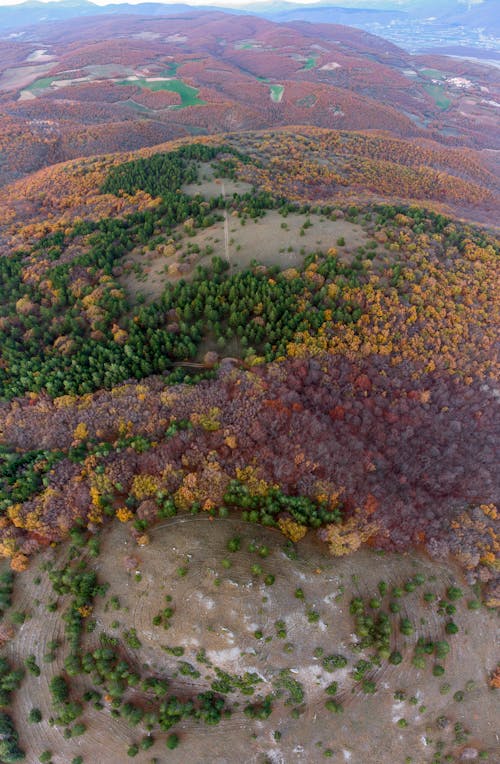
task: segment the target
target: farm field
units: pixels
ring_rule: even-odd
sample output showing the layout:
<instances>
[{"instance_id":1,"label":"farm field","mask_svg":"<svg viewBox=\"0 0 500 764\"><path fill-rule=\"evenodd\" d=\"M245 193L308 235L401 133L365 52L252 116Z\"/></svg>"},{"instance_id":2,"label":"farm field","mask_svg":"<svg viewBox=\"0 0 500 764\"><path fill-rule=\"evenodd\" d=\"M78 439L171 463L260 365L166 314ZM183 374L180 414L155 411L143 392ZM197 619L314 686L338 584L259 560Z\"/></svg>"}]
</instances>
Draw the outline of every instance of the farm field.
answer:
<instances>
[{"instance_id":1,"label":"farm field","mask_svg":"<svg viewBox=\"0 0 500 764\"><path fill-rule=\"evenodd\" d=\"M285 88L281 85L270 85L270 96L272 101L277 103L281 102L284 92Z\"/></svg>"},{"instance_id":2,"label":"farm field","mask_svg":"<svg viewBox=\"0 0 500 764\"><path fill-rule=\"evenodd\" d=\"M176 93L181 97L181 104L171 108L184 108L192 106L202 105L206 102L197 97L199 90L189 86L181 80L175 79L161 79L160 77L147 79L143 78L137 78L124 80L116 84L129 86L132 84L142 88L145 88L154 92L164 90Z\"/></svg>"},{"instance_id":3,"label":"farm field","mask_svg":"<svg viewBox=\"0 0 500 764\"><path fill-rule=\"evenodd\" d=\"M305 62L303 68L306 71L313 69L317 66L317 57L315 56L310 56Z\"/></svg>"},{"instance_id":4,"label":"farm field","mask_svg":"<svg viewBox=\"0 0 500 764\"><path fill-rule=\"evenodd\" d=\"M425 85L424 87L427 93L435 100L436 104L440 109L445 110L449 108L452 102L445 94L443 88L439 85Z\"/></svg>"},{"instance_id":5,"label":"farm field","mask_svg":"<svg viewBox=\"0 0 500 764\"><path fill-rule=\"evenodd\" d=\"M80 548L44 552L16 581L11 612L23 613L26 619L7 649L8 660L40 666L40 676L28 671L11 707L29 762L48 749L55 764L71 761L74 756L120 764L137 745L136 761L206 762L244 760L248 762L365 761L432 762L437 752L454 758L467 748L491 757L495 744L494 723L498 710L486 680L495 663L494 639L495 619L487 609L471 609L477 599L455 568L432 563L416 555L380 555L368 550L334 560L311 539L292 545L277 532L232 519L210 521L207 517L180 516L151 528L148 546L132 548L125 525L116 522ZM49 578L66 565L75 566L80 555L105 591L96 597L84 622L80 654L112 645L112 651L142 679L125 690L96 684L94 671L68 674L70 648L63 621L72 597L53 592ZM169 682L165 696L187 698L214 691L227 709L216 726L188 718L165 732L146 722L164 695L141 689L146 676ZM49 688L54 677L65 675L72 701L83 704L76 722L84 728L75 738L65 734L77 724L49 723L56 712ZM375 647L362 647L360 612L365 608L376 619L388 614L390 650L377 659ZM173 732L178 738L178 749L166 751L165 742ZM146 713L138 722L131 723L131 706ZM42 713L40 722L26 723L35 706ZM450 621L457 624L457 634L448 635Z\"/></svg>"},{"instance_id":6,"label":"farm field","mask_svg":"<svg viewBox=\"0 0 500 764\"><path fill-rule=\"evenodd\" d=\"M24 87L32 81L35 73L37 77L51 70L54 64L50 63L42 63L35 66L13 67L4 70L0 76L0 90L15 90Z\"/></svg>"},{"instance_id":7,"label":"farm field","mask_svg":"<svg viewBox=\"0 0 500 764\"><path fill-rule=\"evenodd\" d=\"M421 69L419 73L426 77L434 79L441 79L439 80L445 79L446 75L445 73L439 70L430 68L428 69Z\"/></svg>"}]
</instances>

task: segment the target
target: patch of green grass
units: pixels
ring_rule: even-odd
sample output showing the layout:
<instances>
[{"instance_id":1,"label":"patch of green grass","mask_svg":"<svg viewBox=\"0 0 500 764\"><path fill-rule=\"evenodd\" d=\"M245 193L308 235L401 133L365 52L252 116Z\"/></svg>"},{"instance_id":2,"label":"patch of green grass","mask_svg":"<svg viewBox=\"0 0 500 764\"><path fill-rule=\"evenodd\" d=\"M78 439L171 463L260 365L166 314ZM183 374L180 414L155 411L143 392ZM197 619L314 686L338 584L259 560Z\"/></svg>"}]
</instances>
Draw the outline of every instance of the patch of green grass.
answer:
<instances>
[{"instance_id":1,"label":"patch of green grass","mask_svg":"<svg viewBox=\"0 0 500 764\"><path fill-rule=\"evenodd\" d=\"M150 90L154 92L159 91L167 91L174 92L180 95L182 104L171 107L174 109L179 109L191 106L202 105L207 103L197 97L199 90L188 85L181 80L177 79L168 79L156 81L147 81L144 77L136 80L123 80L116 83L119 85L135 85Z\"/></svg>"},{"instance_id":2,"label":"patch of green grass","mask_svg":"<svg viewBox=\"0 0 500 764\"><path fill-rule=\"evenodd\" d=\"M435 69L429 68L431 69L424 69L420 70L420 74L424 75L426 77L433 79L443 79L447 76L442 71Z\"/></svg>"},{"instance_id":3,"label":"patch of green grass","mask_svg":"<svg viewBox=\"0 0 500 764\"><path fill-rule=\"evenodd\" d=\"M307 59L302 68L303 72L305 70L310 70L316 67L317 65L317 58L316 56L312 56Z\"/></svg>"},{"instance_id":4,"label":"patch of green grass","mask_svg":"<svg viewBox=\"0 0 500 764\"><path fill-rule=\"evenodd\" d=\"M284 92L284 86L280 85L270 85L270 97L273 102L281 102L282 97Z\"/></svg>"},{"instance_id":5,"label":"patch of green grass","mask_svg":"<svg viewBox=\"0 0 500 764\"><path fill-rule=\"evenodd\" d=\"M170 62L167 66L160 74L160 76L175 76L180 65L181 64L179 64L175 62Z\"/></svg>"},{"instance_id":6,"label":"patch of green grass","mask_svg":"<svg viewBox=\"0 0 500 764\"><path fill-rule=\"evenodd\" d=\"M424 85L424 88L429 95L433 98L437 106L442 110L446 110L451 104L451 100L447 98L442 87L443 86L431 84L433 85Z\"/></svg>"},{"instance_id":7,"label":"patch of green grass","mask_svg":"<svg viewBox=\"0 0 500 764\"><path fill-rule=\"evenodd\" d=\"M53 82L57 80L57 77L48 77L44 78L41 78L37 80L25 89L31 92L44 89L49 87Z\"/></svg>"}]
</instances>

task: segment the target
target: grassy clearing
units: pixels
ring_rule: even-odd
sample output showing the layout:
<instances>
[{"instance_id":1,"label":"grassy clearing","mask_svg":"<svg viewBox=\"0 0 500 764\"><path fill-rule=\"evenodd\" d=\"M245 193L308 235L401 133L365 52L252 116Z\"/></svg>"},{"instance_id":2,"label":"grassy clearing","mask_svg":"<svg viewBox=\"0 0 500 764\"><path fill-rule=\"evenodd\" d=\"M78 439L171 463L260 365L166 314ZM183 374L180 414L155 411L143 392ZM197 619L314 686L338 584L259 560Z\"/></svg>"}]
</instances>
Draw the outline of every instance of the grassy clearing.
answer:
<instances>
[{"instance_id":1,"label":"grassy clearing","mask_svg":"<svg viewBox=\"0 0 500 764\"><path fill-rule=\"evenodd\" d=\"M276 211L268 211L264 217L243 222L238 218L229 218L229 253L232 271L244 270L255 260L267 266L278 265L282 268L301 268L306 255L315 251L326 251L331 247L337 248L339 258L344 262L351 262L358 247L367 246L368 237L361 227L344 220L333 221L318 215L291 213L285 218ZM213 256L225 258L224 233L224 222L220 221L208 228L196 232L194 236L187 235L181 225L174 233L176 252L167 256L156 250L150 251L145 247L131 252L125 259L123 273L119 280L133 300L137 300L142 293L148 301L159 298L167 282L175 282L182 278L190 280L198 264L209 265ZM222 194L222 184L215 179L183 188L186 192L213 195L213 188ZM224 184L226 195L247 190L239 188L235 182L225 179ZM376 257L372 264L375 270L380 259ZM346 243L337 247L338 239Z\"/></svg>"},{"instance_id":2,"label":"grassy clearing","mask_svg":"<svg viewBox=\"0 0 500 764\"><path fill-rule=\"evenodd\" d=\"M446 96L443 88L439 85L424 85L424 88L429 95L433 98L437 106L442 110L446 110L452 103L450 99Z\"/></svg>"},{"instance_id":3,"label":"grassy clearing","mask_svg":"<svg viewBox=\"0 0 500 764\"><path fill-rule=\"evenodd\" d=\"M280 85L270 85L270 97L272 101L277 103L281 102L283 96L284 90L284 86Z\"/></svg>"},{"instance_id":4,"label":"grassy clearing","mask_svg":"<svg viewBox=\"0 0 500 764\"><path fill-rule=\"evenodd\" d=\"M303 68L302 66L302 71L305 71L313 69L317 66L317 57L315 56L310 56L305 62Z\"/></svg>"},{"instance_id":5,"label":"grassy clearing","mask_svg":"<svg viewBox=\"0 0 500 764\"><path fill-rule=\"evenodd\" d=\"M168 65L160 74L159 76L167 76L171 77L176 75L179 68L180 64L179 64L175 62L172 62L168 64Z\"/></svg>"},{"instance_id":6,"label":"grassy clearing","mask_svg":"<svg viewBox=\"0 0 500 764\"><path fill-rule=\"evenodd\" d=\"M261 43L255 41L249 40L242 40L234 43L235 50L260 50L262 46Z\"/></svg>"},{"instance_id":7,"label":"grassy clearing","mask_svg":"<svg viewBox=\"0 0 500 764\"><path fill-rule=\"evenodd\" d=\"M202 162L199 166L199 181L191 184L186 184L182 186L182 191L190 196L194 196L199 194L207 201L224 193L227 197L231 197L235 193L244 194L253 190L251 184L235 179L225 178L223 179L217 176L210 162Z\"/></svg>"},{"instance_id":8,"label":"grassy clearing","mask_svg":"<svg viewBox=\"0 0 500 764\"><path fill-rule=\"evenodd\" d=\"M53 68L55 61L37 64L30 66L7 67L0 75L0 91L25 89L32 86L33 83L37 81L49 72Z\"/></svg>"},{"instance_id":9,"label":"grassy clearing","mask_svg":"<svg viewBox=\"0 0 500 764\"><path fill-rule=\"evenodd\" d=\"M447 74L439 70L430 68L428 69L421 69L420 74L426 77L433 79L437 79L444 80Z\"/></svg>"},{"instance_id":10,"label":"grassy clearing","mask_svg":"<svg viewBox=\"0 0 500 764\"><path fill-rule=\"evenodd\" d=\"M171 108L178 109L199 105L204 105L206 102L197 97L199 90L188 85L181 80L176 79L149 81L145 78L141 78L136 80L123 80L116 83L119 85L133 85L156 92L159 91L168 91L176 93L181 97L181 104Z\"/></svg>"},{"instance_id":11,"label":"grassy clearing","mask_svg":"<svg viewBox=\"0 0 500 764\"><path fill-rule=\"evenodd\" d=\"M48 77L42 78L37 80L25 89L31 92L35 92L36 91L45 89L51 86L53 82L57 81L58 77Z\"/></svg>"},{"instance_id":12,"label":"grassy clearing","mask_svg":"<svg viewBox=\"0 0 500 764\"><path fill-rule=\"evenodd\" d=\"M296 104L298 105L296 106L303 106L301 107L311 108L315 105L317 101L317 97L313 94L309 94L309 95L297 100Z\"/></svg>"}]
</instances>

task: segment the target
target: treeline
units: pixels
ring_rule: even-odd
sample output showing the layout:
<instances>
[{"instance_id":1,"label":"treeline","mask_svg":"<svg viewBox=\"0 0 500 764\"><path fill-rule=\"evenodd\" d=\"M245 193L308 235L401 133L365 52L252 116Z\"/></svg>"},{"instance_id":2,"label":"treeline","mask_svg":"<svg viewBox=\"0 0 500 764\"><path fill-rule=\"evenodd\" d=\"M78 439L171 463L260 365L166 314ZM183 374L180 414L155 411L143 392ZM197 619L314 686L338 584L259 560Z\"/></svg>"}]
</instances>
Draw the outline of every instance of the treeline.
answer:
<instances>
[{"instance_id":1,"label":"treeline","mask_svg":"<svg viewBox=\"0 0 500 764\"><path fill-rule=\"evenodd\" d=\"M126 218L77 223L69 233L58 232L42 238L31 251L23 250L0 260L0 339L3 361L0 367L0 395L6 398L44 390L53 397L67 393L87 393L103 387L111 387L127 379L171 371L173 363L194 358L203 339L212 339L221 352L231 340L237 339L242 354L260 353L269 361L286 354L286 346L298 331L316 331L325 319L325 309L334 309L337 320L353 321L357 308L344 310L341 297L330 301L326 290L302 277L287 281L276 268L264 274L250 270L230 277L224 273L226 265L220 258L214 258L210 269L199 267L192 281L168 285L160 301L134 311L113 274L116 263L137 245L157 246L171 233L174 226L189 219L195 229L212 225L222 205L244 217L257 218L268 209L278 207L283 215L293 210L310 211L308 204L299 208L264 191L254 194L234 195L231 199L213 198L209 202L179 194L174 204L165 199L156 209L134 213ZM317 271L326 278L341 277L353 286L358 283L360 259L347 268L333 258L326 258ZM88 249L69 262L61 260L67 246L78 237L85 237ZM210 147L187 147L181 156L203 157ZM41 279L37 266L39 258L50 262ZM176 371L171 381L187 379L186 372ZM302 292L308 297L298 309ZM141 172L150 160L141 160ZM167 318L174 313L175 321Z\"/></svg>"},{"instance_id":2,"label":"treeline","mask_svg":"<svg viewBox=\"0 0 500 764\"><path fill-rule=\"evenodd\" d=\"M267 362L286 355L288 346L301 334L315 335L329 322L355 326L363 314L362 304L351 300L348 293L368 280L367 260L375 258L374 249L361 248L346 265L334 255L313 254L293 276L282 275L277 267L265 271L254 268L229 276L220 257L213 260L211 269L199 266L192 280L167 285L161 298L153 304L133 308L114 274L120 259L139 245L153 249L166 241L178 224L189 222L190 230L206 228L220 218L222 207L239 216L242 223L275 208L285 217L290 212L332 214L333 207L294 204L267 191L203 200L200 196L190 197L177 191L178 185L196 174L196 162L217 160L221 172L232 175L236 162L247 158L228 146L211 147L196 144L113 168L103 188L118 194L125 184L130 193L139 187L150 192L164 190L160 203L153 209L136 212L124 218L77 222L71 230L42 237L31 250L20 250L0 260L0 396L8 398L45 390L52 398L66 393L82 394L154 374L171 373L170 382L191 380L187 372L172 365L195 358L203 341L208 341L223 355L228 346L242 356L260 355ZM445 217L414 207L380 205L366 210L352 205L345 212L345 219L377 228L399 226L398 215L412 219L412 233L442 234L443 243L432 248L456 247L461 251L472 235ZM83 239L85 251L68 261L67 247ZM395 254L390 286L399 287L400 259ZM471 233L479 247L486 243L484 232Z\"/></svg>"},{"instance_id":3,"label":"treeline","mask_svg":"<svg viewBox=\"0 0 500 764\"><path fill-rule=\"evenodd\" d=\"M104 193L123 194L121 193L134 194L140 189L155 197L159 196L170 199L172 194L179 193L182 185L196 182L198 178L198 168L196 163L212 161L222 154L230 154L238 158L242 161L250 161L242 153L227 145L211 146L200 144L191 144L182 147L173 152L155 154L148 158L142 158L113 167L100 190Z\"/></svg>"},{"instance_id":4,"label":"treeline","mask_svg":"<svg viewBox=\"0 0 500 764\"><path fill-rule=\"evenodd\" d=\"M361 315L361 309L344 301L341 296L330 298L326 287L310 281L303 276L287 280L277 268L267 273L248 271L233 275L224 275L225 262L214 257L211 270L199 266L193 281L167 285L159 302L140 307L131 315L129 304L115 282L109 281L94 304L100 320L90 324L81 298L71 299L71 291L67 290L65 299L55 306L68 310L55 329L51 321L38 321L35 312L10 326L11 333L4 329L4 355L11 360L7 368L0 369L0 382L5 398L45 389L52 397L67 393L85 393L104 387L111 387L129 378L140 378L170 370L173 362L194 359L204 338L211 338L222 351L232 339L238 340L242 355L262 353L267 362L286 354L287 345L299 331L317 331L326 319L326 310L333 310L336 320L355 322ZM325 259L318 269L319 275L336 276L339 282L356 284L361 270L359 260L352 268L341 265L335 257ZM68 354L58 352L57 336L63 336ZM29 355L22 340L26 330L31 330ZM119 342L113 327L117 321L122 333ZM176 318L173 323L168 320L174 311Z\"/></svg>"},{"instance_id":5,"label":"treeline","mask_svg":"<svg viewBox=\"0 0 500 764\"><path fill-rule=\"evenodd\" d=\"M11 705L11 695L19 687L25 672L21 669L13 669L5 658L0 659L0 763L7 764L24 760L25 756L25 752L19 747L19 736L15 727L11 716L8 712Z\"/></svg>"},{"instance_id":6,"label":"treeline","mask_svg":"<svg viewBox=\"0 0 500 764\"><path fill-rule=\"evenodd\" d=\"M85 532L75 528L72 536L74 544L72 550L73 557L79 558L60 569L52 569L49 575L55 595L71 595L69 607L64 616L66 637L70 649L64 664L64 672L53 677L49 686L54 711L57 715L56 724L70 724L83 713L84 703L91 704L96 709L104 709L103 695L111 699L111 716L124 718L132 728L142 722L149 734L141 746L145 751L153 741L152 730L168 731L184 718L193 718L214 726L225 716L231 715L222 695L209 691L180 698L169 692L169 678L139 672L133 660L129 659L120 640L101 632L99 644L85 651L83 641L86 623L82 613L91 610L97 597L105 596L108 584L99 584L96 574L80 556L82 551L91 546L92 539L87 541ZM92 686L77 700L71 697L71 678L75 676L87 677ZM135 631L131 629L124 637L128 645L133 651L141 645ZM134 756L139 750L139 745L129 748L128 756ZM167 747L174 747L168 741L174 742L173 735L167 738Z\"/></svg>"}]
</instances>

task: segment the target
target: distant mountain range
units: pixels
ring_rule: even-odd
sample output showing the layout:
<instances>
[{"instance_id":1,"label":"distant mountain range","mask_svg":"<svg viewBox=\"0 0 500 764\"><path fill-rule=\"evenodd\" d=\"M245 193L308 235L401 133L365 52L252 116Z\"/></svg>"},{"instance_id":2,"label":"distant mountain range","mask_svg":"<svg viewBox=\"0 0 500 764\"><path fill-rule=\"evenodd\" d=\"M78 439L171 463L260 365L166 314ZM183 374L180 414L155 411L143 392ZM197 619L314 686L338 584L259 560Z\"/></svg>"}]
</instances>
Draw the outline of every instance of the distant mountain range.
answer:
<instances>
[{"instance_id":1,"label":"distant mountain range","mask_svg":"<svg viewBox=\"0 0 500 764\"><path fill-rule=\"evenodd\" d=\"M309 5L284 2L264 2L232 9L216 6L204 6L204 10L222 10L234 14L251 13L274 21L285 22L296 20L318 23L343 24L360 28L376 33L400 44L405 41L405 29L408 38L407 47L412 43L423 48L436 46L436 39L431 36L437 31L442 33L441 44L474 44L474 31L490 40L489 48L495 47L494 35L500 35L500 17L498 0L400 0L355 0L346 7L331 1ZM63 0L59 2L41 2L30 0L17 6L0 7L0 34L11 33L24 27L41 23L97 15L116 15L131 14L151 17L194 12L195 8L187 4L140 3L133 5L126 3L107 5L96 5L88 0Z\"/></svg>"},{"instance_id":2,"label":"distant mountain range","mask_svg":"<svg viewBox=\"0 0 500 764\"><path fill-rule=\"evenodd\" d=\"M15 6L0 7L0 33L11 31L45 22L62 21L80 17L129 14L151 16L193 11L195 9L186 4L141 3L133 5L126 3L101 6L85 0L65 0L50 2L40 2L36 0L29 1Z\"/></svg>"}]
</instances>

